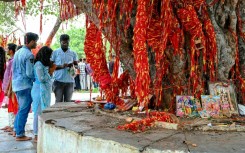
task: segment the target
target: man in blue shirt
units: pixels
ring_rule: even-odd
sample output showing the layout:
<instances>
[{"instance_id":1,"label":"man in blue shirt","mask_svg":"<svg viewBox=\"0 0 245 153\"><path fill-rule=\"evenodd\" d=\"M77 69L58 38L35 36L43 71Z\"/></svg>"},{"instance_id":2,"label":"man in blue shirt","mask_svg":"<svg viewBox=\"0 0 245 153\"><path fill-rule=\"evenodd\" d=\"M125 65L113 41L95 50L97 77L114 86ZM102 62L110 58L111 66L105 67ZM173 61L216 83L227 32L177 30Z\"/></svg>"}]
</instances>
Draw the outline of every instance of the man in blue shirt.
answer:
<instances>
[{"instance_id":1,"label":"man in blue shirt","mask_svg":"<svg viewBox=\"0 0 245 153\"><path fill-rule=\"evenodd\" d=\"M57 66L55 72L54 70L53 79L54 77L53 89L54 95L55 93L56 102L70 102L71 100L74 88L74 77L71 73L74 69L74 64L77 68L78 62L77 64L78 58L78 57L76 53L69 48L69 43L70 39L68 34L62 34L60 37L60 42L61 48L58 49L54 51L51 57L51 61Z\"/></svg>"},{"instance_id":2,"label":"man in blue shirt","mask_svg":"<svg viewBox=\"0 0 245 153\"><path fill-rule=\"evenodd\" d=\"M33 138L25 136L25 127L28 116L28 114L30 110L32 101L31 94L31 90L33 83L34 76L33 71L34 60L34 56L31 51L31 49L35 49L37 45L38 35L34 33L30 32L26 33L24 37L24 41L25 45L15 53L13 63L12 86L13 90L16 94L18 102L18 106L19 106L14 125L14 129L16 132L16 141L23 141L30 140Z\"/></svg>"}]
</instances>

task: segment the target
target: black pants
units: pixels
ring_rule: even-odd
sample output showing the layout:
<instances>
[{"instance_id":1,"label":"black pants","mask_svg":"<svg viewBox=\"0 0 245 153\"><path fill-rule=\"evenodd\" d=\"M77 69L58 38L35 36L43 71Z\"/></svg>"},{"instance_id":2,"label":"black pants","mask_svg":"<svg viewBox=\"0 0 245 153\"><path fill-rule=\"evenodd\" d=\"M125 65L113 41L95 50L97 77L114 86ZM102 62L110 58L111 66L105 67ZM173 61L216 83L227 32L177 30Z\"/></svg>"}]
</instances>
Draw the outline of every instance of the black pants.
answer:
<instances>
[{"instance_id":1,"label":"black pants","mask_svg":"<svg viewBox=\"0 0 245 153\"><path fill-rule=\"evenodd\" d=\"M81 90L80 79L78 74L75 78L75 89L80 90Z\"/></svg>"},{"instance_id":2,"label":"black pants","mask_svg":"<svg viewBox=\"0 0 245 153\"><path fill-rule=\"evenodd\" d=\"M52 88L55 95L55 100L56 98L55 102L71 102L72 95L74 90L74 83L67 83L56 81L54 81Z\"/></svg>"}]
</instances>

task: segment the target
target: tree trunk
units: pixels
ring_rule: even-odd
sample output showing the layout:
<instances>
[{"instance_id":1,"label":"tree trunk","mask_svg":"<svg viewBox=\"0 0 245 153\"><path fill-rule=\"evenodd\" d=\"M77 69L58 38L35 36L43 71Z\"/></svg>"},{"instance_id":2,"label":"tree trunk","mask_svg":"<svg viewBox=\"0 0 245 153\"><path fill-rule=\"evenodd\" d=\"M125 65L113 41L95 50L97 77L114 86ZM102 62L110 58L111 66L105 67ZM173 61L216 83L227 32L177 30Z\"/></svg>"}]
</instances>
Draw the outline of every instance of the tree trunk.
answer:
<instances>
[{"instance_id":1,"label":"tree trunk","mask_svg":"<svg viewBox=\"0 0 245 153\"><path fill-rule=\"evenodd\" d=\"M230 79L232 74L232 70L236 62L236 58L237 52L239 55L239 69L242 77L245 78L245 35L244 37L245 28L244 24L245 20L245 0L227 0L217 1L212 4L213 0L206 0L207 4L211 4L207 7L208 9L209 17L211 21L215 31L217 44L217 50L216 73L217 80L226 81ZM192 94L192 91L189 91L188 82L190 78L189 73L185 72L190 69L190 56L188 52L189 38L185 32L185 41L183 45L182 56L177 55L173 56L171 49L166 49L166 55L167 60L170 64L168 69L169 73L163 78L163 99L164 103L169 104L173 99L173 94ZM137 7L134 7L132 12L131 17L130 25L125 35L121 27L124 21L118 19L116 23L118 28L117 27L117 32L121 34L120 56L120 60L133 78L136 76L134 68L133 47L133 29L135 24L135 20L136 12ZM99 11L94 9L92 5L92 1L73 0L74 4L94 22L99 29L100 26ZM155 79L156 73L155 61L155 57L151 49L148 49L148 55L150 67L151 82ZM176 88L166 88L169 86L182 86L182 90L175 92ZM238 14L239 12L242 25L240 29L238 27ZM108 29L104 26L103 31L104 35L107 35ZM202 94L207 94L207 85L206 87ZM238 44L236 44L236 38L238 38ZM175 0L170 1L174 4ZM205 79L207 84L208 79ZM121 8L120 6L117 8ZM118 4L122 5L121 3Z\"/></svg>"},{"instance_id":2,"label":"tree trunk","mask_svg":"<svg viewBox=\"0 0 245 153\"><path fill-rule=\"evenodd\" d=\"M57 19L55 24L47 39L45 43L46 46L50 46L52 42L53 38L57 32L62 22L61 18L60 20L60 15Z\"/></svg>"}]
</instances>

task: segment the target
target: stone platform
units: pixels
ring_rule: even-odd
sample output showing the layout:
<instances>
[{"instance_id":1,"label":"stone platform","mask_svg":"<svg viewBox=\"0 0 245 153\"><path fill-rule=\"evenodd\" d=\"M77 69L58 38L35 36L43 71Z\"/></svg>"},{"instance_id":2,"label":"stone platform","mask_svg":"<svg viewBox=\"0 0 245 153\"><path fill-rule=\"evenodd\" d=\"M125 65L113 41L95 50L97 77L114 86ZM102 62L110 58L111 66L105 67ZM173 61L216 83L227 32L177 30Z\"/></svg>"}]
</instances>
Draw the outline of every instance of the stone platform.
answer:
<instances>
[{"instance_id":1,"label":"stone platform","mask_svg":"<svg viewBox=\"0 0 245 153\"><path fill-rule=\"evenodd\" d=\"M115 128L125 121L121 118L115 117L97 112L94 108L86 108L87 105L71 103L59 103L54 105L42 114L39 119L39 139L37 147L37 152L40 153L140 153L138 152L147 153L168 153L201 152L224 153L234 152L239 153L245 153L245 147L244 143L245 137L245 132L208 132L194 131L174 130L160 129L162 128L148 130L147 132L132 134L134 133L123 131L119 131Z\"/></svg>"}]
</instances>

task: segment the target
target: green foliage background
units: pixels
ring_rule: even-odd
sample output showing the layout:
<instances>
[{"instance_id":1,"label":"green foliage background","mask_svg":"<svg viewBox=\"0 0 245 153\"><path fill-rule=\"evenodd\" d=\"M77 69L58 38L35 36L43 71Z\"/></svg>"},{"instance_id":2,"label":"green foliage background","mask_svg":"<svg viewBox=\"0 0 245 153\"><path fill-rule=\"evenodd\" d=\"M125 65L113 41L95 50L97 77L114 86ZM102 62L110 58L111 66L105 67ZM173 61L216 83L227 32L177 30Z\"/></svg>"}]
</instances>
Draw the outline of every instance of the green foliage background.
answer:
<instances>
[{"instance_id":1,"label":"green foliage background","mask_svg":"<svg viewBox=\"0 0 245 153\"><path fill-rule=\"evenodd\" d=\"M5 34L9 34L15 27L15 17L14 2L10 2L8 3L0 1L0 29L1 35L2 33Z\"/></svg>"}]
</instances>

